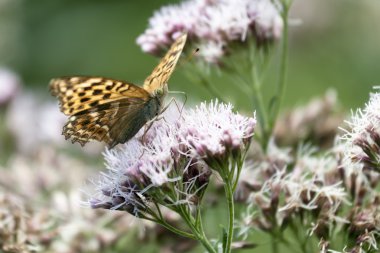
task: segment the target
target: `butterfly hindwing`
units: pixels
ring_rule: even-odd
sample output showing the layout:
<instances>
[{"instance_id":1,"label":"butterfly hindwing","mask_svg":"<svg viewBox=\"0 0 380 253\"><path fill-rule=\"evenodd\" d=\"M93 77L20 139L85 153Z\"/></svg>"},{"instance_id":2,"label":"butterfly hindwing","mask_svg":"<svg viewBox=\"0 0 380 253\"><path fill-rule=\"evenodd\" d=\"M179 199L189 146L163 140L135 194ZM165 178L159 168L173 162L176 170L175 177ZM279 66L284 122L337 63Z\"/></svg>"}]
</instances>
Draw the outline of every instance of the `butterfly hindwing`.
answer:
<instances>
[{"instance_id":1,"label":"butterfly hindwing","mask_svg":"<svg viewBox=\"0 0 380 253\"><path fill-rule=\"evenodd\" d=\"M109 132L111 137L112 142L109 143L109 147L113 147L119 143L124 143L136 135L139 130L150 120L154 118L161 110L161 105L159 99L153 98L141 105L140 107L137 103L133 104L136 106L125 107L121 107L120 113L123 115L115 122Z\"/></svg>"},{"instance_id":2,"label":"butterfly hindwing","mask_svg":"<svg viewBox=\"0 0 380 253\"><path fill-rule=\"evenodd\" d=\"M172 45L164 57L160 60L159 64L155 67L151 74L145 79L143 88L152 94L155 90L160 88L167 83L177 63L186 42L187 35L186 33L178 37Z\"/></svg>"},{"instance_id":3,"label":"butterfly hindwing","mask_svg":"<svg viewBox=\"0 0 380 253\"><path fill-rule=\"evenodd\" d=\"M137 98L126 98L124 100L110 104L110 109L96 110L102 108L94 108L87 112L78 113L78 114L70 117L68 123L64 126L63 133L66 139L71 138L72 142L79 142L82 146L91 140L103 141L111 148L120 143L124 143L134 136L144 124L158 113L160 106L154 98L151 99L147 102Z\"/></svg>"}]
</instances>

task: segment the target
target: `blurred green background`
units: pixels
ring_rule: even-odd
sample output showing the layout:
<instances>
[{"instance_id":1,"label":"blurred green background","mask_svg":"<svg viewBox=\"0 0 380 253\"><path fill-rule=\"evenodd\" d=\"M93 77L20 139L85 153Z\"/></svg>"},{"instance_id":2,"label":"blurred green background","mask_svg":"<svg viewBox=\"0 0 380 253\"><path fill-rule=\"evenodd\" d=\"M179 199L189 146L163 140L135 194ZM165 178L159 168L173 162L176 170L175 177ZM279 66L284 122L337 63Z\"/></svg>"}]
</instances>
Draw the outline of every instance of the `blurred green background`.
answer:
<instances>
[{"instance_id":1,"label":"blurred green background","mask_svg":"<svg viewBox=\"0 0 380 253\"><path fill-rule=\"evenodd\" d=\"M165 4L176 2L165 0L126 1L118 0L107 1L97 0L71 0L61 1L41 0L37 1L17 0L8 1L2 0L0 12L1 29L0 46L0 65L5 65L20 74L29 89L38 89L47 94L47 84L50 78L65 75L100 75L141 83L158 60L153 57L143 53L135 42L137 36L142 33L147 26L147 21L155 9ZM295 0L291 14L292 18L288 88L286 99L287 106L306 102L311 97L321 94L329 87L335 88L342 103L347 107L357 107L364 103L372 86L380 84L380 68L379 64L380 54L380 0ZM187 92L190 98L197 100L207 99L211 97L205 90L196 88L177 71L170 83L170 90L179 90ZM230 84L221 81L218 85L221 89L234 92ZM268 91L273 88L270 82L267 86Z\"/></svg>"},{"instance_id":2,"label":"blurred green background","mask_svg":"<svg viewBox=\"0 0 380 253\"><path fill-rule=\"evenodd\" d=\"M127 80L138 84L142 83L157 62L157 59L142 52L135 42L138 35L142 33L147 26L148 19L156 9L163 5L176 2L165 0L126 1L118 0L67 0L63 1L45 0L0 0L0 65L11 69L20 75L26 88L39 93L47 99L53 100L48 93L47 84L51 78L66 75L95 75ZM289 70L285 106L289 107L305 103L312 97L322 95L329 88L334 88L342 105L347 109L362 106L367 100L372 87L380 84L380 0L295 0L291 15ZM177 70L170 82L170 90L185 91L193 102L213 98L201 87L196 87ZM216 85L223 93L228 94L232 102L239 98L230 82L219 79ZM221 217L226 217L223 208L216 208L206 214L206 224L219 224ZM265 88L268 95L274 89L276 73L276 57L269 72L273 74ZM138 249L132 247L134 252L157 252L154 246L147 244ZM263 252L270 247L269 238L264 238L259 252ZM219 233L219 227L209 226L214 234ZM249 105L247 101L240 101L240 105ZM133 237L127 244L133 243Z\"/></svg>"}]
</instances>

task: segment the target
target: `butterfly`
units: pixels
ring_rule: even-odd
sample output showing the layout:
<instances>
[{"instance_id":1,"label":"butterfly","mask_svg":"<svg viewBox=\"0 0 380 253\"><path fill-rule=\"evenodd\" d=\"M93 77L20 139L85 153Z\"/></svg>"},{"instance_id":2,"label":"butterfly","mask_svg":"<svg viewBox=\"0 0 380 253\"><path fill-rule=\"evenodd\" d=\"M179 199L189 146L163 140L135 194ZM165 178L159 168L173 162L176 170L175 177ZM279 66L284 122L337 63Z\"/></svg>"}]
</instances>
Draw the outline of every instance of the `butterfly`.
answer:
<instances>
[{"instance_id":1,"label":"butterfly","mask_svg":"<svg viewBox=\"0 0 380 253\"><path fill-rule=\"evenodd\" d=\"M106 143L110 149L120 143L124 143L131 139L148 121L159 115L163 107L163 100L168 91L167 83L177 63L186 42L187 34L182 34L173 43L168 51L144 82L143 88L129 82L99 77L90 77L80 76L56 78L51 80L49 86L51 94L59 99L60 109L64 114L69 116L68 121L63 128L63 134L66 140L70 138L73 143L78 142L82 147L91 140L95 140Z\"/></svg>"}]
</instances>

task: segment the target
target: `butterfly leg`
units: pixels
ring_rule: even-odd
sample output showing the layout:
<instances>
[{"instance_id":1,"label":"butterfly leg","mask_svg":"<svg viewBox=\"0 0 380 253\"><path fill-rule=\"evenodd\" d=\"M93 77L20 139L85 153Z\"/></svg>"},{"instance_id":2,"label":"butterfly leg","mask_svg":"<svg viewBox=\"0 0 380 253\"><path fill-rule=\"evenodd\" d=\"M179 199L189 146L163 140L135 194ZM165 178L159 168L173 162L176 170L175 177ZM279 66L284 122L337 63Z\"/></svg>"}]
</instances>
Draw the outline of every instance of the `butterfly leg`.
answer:
<instances>
[{"instance_id":1,"label":"butterfly leg","mask_svg":"<svg viewBox=\"0 0 380 253\"><path fill-rule=\"evenodd\" d=\"M181 105L179 105L177 101L173 96L171 99L168 104L164 107L163 108L160 112L158 116L157 114L157 118L159 119L164 118L162 119L166 122L165 118L162 116L161 116L169 107L172 103L174 103L179 113L180 114L178 118L180 118L182 116L182 112L184 108L187 98L187 95L185 98L185 102Z\"/></svg>"},{"instance_id":2,"label":"butterfly leg","mask_svg":"<svg viewBox=\"0 0 380 253\"><path fill-rule=\"evenodd\" d=\"M159 115L156 116L145 124L144 134L142 136L142 142L145 143L145 138L147 133L150 129L155 121L157 121L163 119L165 120L164 117L159 114Z\"/></svg>"},{"instance_id":3,"label":"butterfly leg","mask_svg":"<svg viewBox=\"0 0 380 253\"><path fill-rule=\"evenodd\" d=\"M175 103L178 110L181 116L182 114L182 112L187 101L187 94L185 92L177 91L169 91L170 94L180 94L184 95L185 100L184 101L181 107L177 104L177 100L174 98L172 98L170 102L169 101L168 105L172 102L174 102ZM182 109L179 109L180 108Z\"/></svg>"},{"instance_id":4,"label":"butterfly leg","mask_svg":"<svg viewBox=\"0 0 380 253\"><path fill-rule=\"evenodd\" d=\"M142 141L144 144L145 142L146 135L149 130L152 126L154 122L156 119L156 117L155 117L150 121L149 120L148 125L145 126L144 133L142 136L141 142Z\"/></svg>"},{"instance_id":5,"label":"butterfly leg","mask_svg":"<svg viewBox=\"0 0 380 253\"><path fill-rule=\"evenodd\" d=\"M185 103L182 103L184 104L180 106L177 101L173 96L170 101L169 101L167 105L165 105L159 113L158 115L157 115L146 124L143 136L142 137L142 142L145 142L145 138L147 133L152 126L154 122L162 119L166 122L165 118L162 114L167 110L172 103L173 103L176 105L178 112L179 110L180 115L182 115L182 113ZM187 100L187 96L186 95L186 99L185 102Z\"/></svg>"}]
</instances>

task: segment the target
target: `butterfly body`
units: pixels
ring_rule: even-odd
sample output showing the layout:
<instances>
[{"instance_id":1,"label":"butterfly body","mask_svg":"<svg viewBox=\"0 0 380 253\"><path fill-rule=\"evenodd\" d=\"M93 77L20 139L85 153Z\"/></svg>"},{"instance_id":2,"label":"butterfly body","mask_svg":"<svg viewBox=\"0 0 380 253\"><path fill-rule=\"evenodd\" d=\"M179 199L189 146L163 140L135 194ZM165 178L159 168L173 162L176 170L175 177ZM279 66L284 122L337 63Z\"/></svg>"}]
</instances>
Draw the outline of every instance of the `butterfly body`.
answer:
<instances>
[{"instance_id":1,"label":"butterfly body","mask_svg":"<svg viewBox=\"0 0 380 253\"><path fill-rule=\"evenodd\" d=\"M124 143L131 139L147 122L157 116L161 112L164 98L168 92L167 83L170 76L173 71L184 46L186 39L186 33L177 39L152 73L146 78L143 88L128 82L101 77L65 77L52 79L50 83L51 94L59 99L61 111L70 117L63 129L63 134L66 139L71 139L73 143L78 141L82 146L91 140L95 140L105 142L111 148L120 143Z\"/></svg>"}]
</instances>

